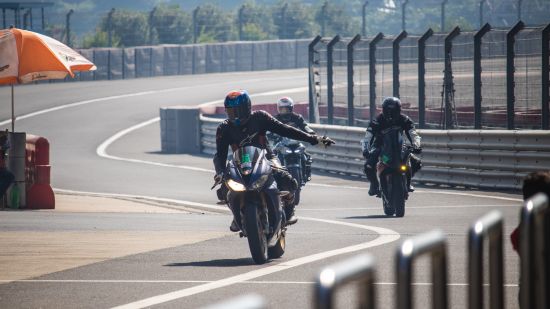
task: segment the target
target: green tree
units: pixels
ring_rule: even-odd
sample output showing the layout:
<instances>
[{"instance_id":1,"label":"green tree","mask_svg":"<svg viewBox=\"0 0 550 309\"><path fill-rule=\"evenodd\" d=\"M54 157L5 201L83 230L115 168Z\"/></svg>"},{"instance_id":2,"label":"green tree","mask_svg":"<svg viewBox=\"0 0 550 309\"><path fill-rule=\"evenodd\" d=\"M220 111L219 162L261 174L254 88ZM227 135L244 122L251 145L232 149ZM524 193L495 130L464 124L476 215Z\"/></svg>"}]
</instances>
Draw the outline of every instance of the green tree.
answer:
<instances>
[{"instance_id":1,"label":"green tree","mask_svg":"<svg viewBox=\"0 0 550 309\"><path fill-rule=\"evenodd\" d=\"M168 44L180 44L192 42L192 19L190 14L180 9L179 5L169 5L161 4L155 8L151 15L150 12L149 27L154 31L150 31L150 41L153 43Z\"/></svg>"},{"instance_id":2,"label":"green tree","mask_svg":"<svg viewBox=\"0 0 550 309\"><path fill-rule=\"evenodd\" d=\"M324 22L325 28L325 36L334 36L338 34L342 36L350 36L354 35L352 28L352 23L351 14L346 12L344 4L334 4L326 2L317 8L317 11L315 15L315 20L320 27Z\"/></svg>"},{"instance_id":3,"label":"green tree","mask_svg":"<svg viewBox=\"0 0 550 309\"><path fill-rule=\"evenodd\" d=\"M289 39L310 38L317 30L314 24L312 11L311 7L306 5L298 1L295 0L286 2L282 1L272 7L272 14L274 23L276 27L276 34L279 39Z\"/></svg>"},{"instance_id":4,"label":"green tree","mask_svg":"<svg viewBox=\"0 0 550 309\"><path fill-rule=\"evenodd\" d=\"M223 12L220 7L212 4L206 4L200 6L197 16L198 39L197 41L201 43L228 41L235 38L233 17L231 13Z\"/></svg>"},{"instance_id":5,"label":"green tree","mask_svg":"<svg viewBox=\"0 0 550 309\"><path fill-rule=\"evenodd\" d=\"M241 23L242 40L266 40L273 36L275 29L272 17L269 13L268 7L264 6L259 6L252 2L247 2L242 7L242 14L239 21L239 16L237 13L237 26Z\"/></svg>"},{"instance_id":6,"label":"green tree","mask_svg":"<svg viewBox=\"0 0 550 309\"><path fill-rule=\"evenodd\" d=\"M99 30L94 33L86 36L85 36L83 40L82 46L83 48L102 47L108 47L108 33L104 31ZM120 40L117 36L113 36L112 39L112 45L115 46L120 46Z\"/></svg>"},{"instance_id":7,"label":"green tree","mask_svg":"<svg viewBox=\"0 0 550 309\"><path fill-rule=\"evenodd\" d=\"M149 32L148 17L146 13L126 10L118 10L113 13L111 25L113 37L119 38L119 44L115 46L122 46L124 47L145 45L149 43ZM102 21L99 31L108 33L108 16L105 16ZM114 46L114 39L113 42L113 47Z\"/></svg>"}]
</instances>

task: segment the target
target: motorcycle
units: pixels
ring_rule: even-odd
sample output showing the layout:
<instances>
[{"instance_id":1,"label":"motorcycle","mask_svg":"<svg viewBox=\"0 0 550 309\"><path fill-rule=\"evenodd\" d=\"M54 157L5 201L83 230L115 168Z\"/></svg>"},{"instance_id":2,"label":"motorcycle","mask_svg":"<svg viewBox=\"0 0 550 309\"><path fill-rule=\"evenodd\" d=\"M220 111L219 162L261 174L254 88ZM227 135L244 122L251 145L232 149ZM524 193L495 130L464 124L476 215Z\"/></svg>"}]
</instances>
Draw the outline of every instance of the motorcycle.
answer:
<instances>
[{"instance_id":1,"label":"motorcycle","mask_svg":"<svg viewBox=\"0 0 550 309\"><path fill-rule=\"evenodd\" d=\"M246 141L242 142L237 150L233 152L233 157L228 164L224 179L216 182L212 188L223 182L228 190L225 198L241 231L239 236L247 238L251 254L255 263L262 264L268 260L281 257L285 253L286 220L282 206L281 196L285 193L278 190L276 182L272 174L271 164L267 157L267 151L253 146L246 146ZM253 137L246 139L250 141Z\"/></svg>"},{"instance_id":2,"label":"motorcycle","mask_svg":"<svg viewBox=\"0 0 550 309\"><path fill-rule=\"evenodd\" d=\"M414 148L404 144L400 127L392 127L382 131L382 137L383 143L380 154L379 161L377 165L377 175L381 190L381 196L383 203L384 213L389 216L403 217L405 214L405 202L408 198L409 193L407 189L407 174L411 168L411 155Z\"/></svg>"},{"instance_id":3,"label":"motorcycle","mask_svg":"<svg viewBox=\"0 0 550 309\"><path fill-rule=\"evenodd\" d=\"M275 143L273 148L274 152L278 157L281 163L298 183L298 188L294 194L294 205L299 205L300 199L301 187L305 186L306 182L310 180L310 175L306 172L308 160L306 154L305 155L306 147L300 141L278 136L274 136Z\"/></svg>"}]
</instances>

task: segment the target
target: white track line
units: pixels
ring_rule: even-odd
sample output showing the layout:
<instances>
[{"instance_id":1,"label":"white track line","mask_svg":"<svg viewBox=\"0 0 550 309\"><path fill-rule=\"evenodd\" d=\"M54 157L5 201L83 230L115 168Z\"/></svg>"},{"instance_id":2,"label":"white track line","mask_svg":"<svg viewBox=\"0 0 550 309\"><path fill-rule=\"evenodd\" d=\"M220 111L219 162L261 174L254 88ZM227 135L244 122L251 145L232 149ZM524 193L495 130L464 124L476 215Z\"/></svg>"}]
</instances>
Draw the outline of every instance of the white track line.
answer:
<instances>
[{"instance_id":1,"label":"white track line","mask_svg":"<svg viewBox=\"0 0 550 309\"><path fill-rule=\"evenodd\" d=\"M74 102L54 107L41 110L27 114L18 116L16 117L16 121L33 117L52 112L84 105L112 100L148 95L173 92L182 90L191 89L198 87L197 85L191 86L169 88L158 90L154 90L110 96ZM281 94L302 92L308 90L307 86L306 87L293 88L267 92L251 95L251 97L257 97ZM290 78L277 78L275 79L252 79L241 81L241 83L271 80L284 80ZM217 104L224 101L218 100L202 104L200 106L205 106ZM0 126L6 125L11 123L11 119L0 121ZM230 82L225 82L219 83L216 85L235 85L234 81Z\"/></svg>"},{"instance_id":2,"label":"white track line","mask_svg":"<svg viewBox=\"0 0 550 309\"><path fill-rule=\"evenodd\" d=\"M160 283L158 284L175 283L211 283L216 281L202 280L81 280L75 279L73 280L69 279L65 280L33 279L24 279L22 280L0 280L0 283L9 283L13 282L28 283L90 283L118 284L120 283L141 284L153 284ZM256 281L253 280L249 281L238 282L237 284L262 284L301 285L313 285L317 282L311 281ZM375 285L389 286L398 285L395 282L374 282ZM425 282L413 282L412 286L431 286L433 283ZM468 286L468 283L448 283L447 286ZM505 287L518 287L518 284L504 284ZM491 285L485 282L484 286L489 286Z\"/></svg>"},{"instance_id":3,"label":"white track line","mask_svg":"<svg viewBox=\"0 0 550 309\"><path fill-rule=\"evenodd\" d=\"M379 234L380 236L373 240L360 244L323 252L295 259L278 264L251 271L223 279L160 295L151 297L127 304L115 307L116 309L143 308L168 302L193 295L225 287L250 280L318 261L340 255L355 252L382 245L395 241L400 238L399 233L389 229L378 227L331 220L303 217L299 218L306 220L347 226L369 230Z\"/></svg>"},{"instance_id":4,"label":"white track line","mask_svg":"<svg viewBox=\"0 0 550 309\"><path fill-rule=\"evenodd\" d=\"M132 132L159 121L159 116L143 122L126 129L119 131L99 145L96 150L98 156L110 159L135 163L151 165L165 167L182 169L208 173L214 174L214 170L184 165L167 164L153 161L125 158L115 156L107 154L107 148L119 139ZM415 193L441 194L482 198L486 198L509 201L522 202L522 199L505 197L492 195L487 195L439 190L431 190L427 191L421 190L416 190ZM340 185L336 185L316 183L308 183L308 186L312 186L343 189L366 190L366 187ZM206 102L203 104L217 103L220 101Z\"/></svg>"}]
</instances>

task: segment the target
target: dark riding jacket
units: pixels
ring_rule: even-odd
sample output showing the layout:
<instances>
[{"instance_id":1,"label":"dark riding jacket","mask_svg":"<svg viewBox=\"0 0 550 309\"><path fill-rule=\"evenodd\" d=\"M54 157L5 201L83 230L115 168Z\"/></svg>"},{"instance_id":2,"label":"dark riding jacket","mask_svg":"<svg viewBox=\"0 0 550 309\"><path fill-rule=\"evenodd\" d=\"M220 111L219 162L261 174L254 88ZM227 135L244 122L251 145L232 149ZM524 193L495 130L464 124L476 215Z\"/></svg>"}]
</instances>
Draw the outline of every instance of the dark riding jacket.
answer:
<instances>
[{"instance_id":1,"label":"dark riding jacket","mask_svg":"<svg viewBox=\"0 0 550 309\"><path fill-rule=\"evenodd\" d=\"M235 125L228 120L226 120L218 126L216 134L216 153L213 160L217 175L225 171L229 145L235 151L241 142L255 133L257 133L248 144L262 149L266 149L271 152L268 141L266 137L266 132L269 131L285 137L306 142L314 145L318 143L317 137L313 134L303 132L291 126L282 123L265 111L254 111L247 121L239 126Z\"/></svg>"}]
</instances>

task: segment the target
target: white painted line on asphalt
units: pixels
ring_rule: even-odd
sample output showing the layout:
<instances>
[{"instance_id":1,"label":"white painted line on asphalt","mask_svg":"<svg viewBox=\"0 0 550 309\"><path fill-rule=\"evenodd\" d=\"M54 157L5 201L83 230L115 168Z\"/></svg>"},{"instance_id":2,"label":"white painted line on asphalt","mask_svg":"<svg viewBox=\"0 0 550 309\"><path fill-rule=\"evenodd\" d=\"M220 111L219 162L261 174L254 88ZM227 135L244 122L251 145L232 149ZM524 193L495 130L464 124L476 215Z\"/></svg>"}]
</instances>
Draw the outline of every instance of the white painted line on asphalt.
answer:
<instances>
[{"instance_id":1,"label":"white painted line on asphalt","mask_svg":"<svg viewBox=\"0 0 550 309\"><path fill-rule=\"evenodd\" d=\"M457 208L493 208L498 207L505 208L510 207L517 208L519 205L515 205L509 204L511 205L496 204L490 205L492 204L480 204L478 205L455 205L423 206L406 206L406 209L434 209ZM365 207L343 208L301 208L300 206L299 211L331 211L352 210L356 210L360 211L367 210L380 210L380 208L370 207Z\"/></svg>"},{"instance_id":2,"label":"white painted line on asphalt","mask_svg":"<svg viewBox=\"0 0 550 309\"><path fill-rule=\"evenodd\" d=\"M70 190L64 189L54 188L55 192L74 194L87 195L91 196L119 198L132 198L150 200L159 202L163 202L177 204L184 206L202 208L229 213L231 213L227 206L223 206L207 204L188 201L157 197L124 194L108 193L91 192Z\"/></svg>"},{"instance_id":3,"label":"white painted line on asphalt","mask_svg":"<svg viewBox=\"0 0 550 309\"><path fill-rule=\"evenodd\" d=\"M9 283L13 282L30 283L103 283L107 284L112 283L116 284L120 283L141 284L153 284L158 283L162 284L171 283L211 283L216 281L202 280L81 280L75 279L73 280L69 279L65 280L33 279L24 279L22 280L0 280L0 283ZM242 281L235 284L273 284L292 285L290 284L299 285L312 285L316 283L313 281L250 281ZM375 285L389 286L398 285L395 282L374 282ZM431 286L433 283L425 282L413 282L412 286ZM468 286L468 283L448 283L447 286ZM518 284L504 284L505 287L518 287ZM490 283L485 283L484 286L490 286Z\"/></svg>"},{"instance_id":4,"label":"white painted line on asphalt","mask_svg":"<svg viewBox=\"0 0 550 309\"><path fill-rule=\"evenodd\" d=\"M16 121L25 119L56 111L65 109L89 104L94 103L126 98L147 95L165 93L182 90L190 89L198 87L197 85L191 86L169 88L158 90L154 90L110 96L75 102L41 110L24 115L16 116ZM250 96L262 96L273 95L281 93L294 93L308 90L307 86L299 88L292 88L255 94ZM241 83L271 80L282 80L291 79L287 77L288 78L262 79L250 79L241 81ZM11 119L0 121L0 126L6 125L11 123ZM218 100L206 103L204 104L208 105L217 104L223 102L223 100ZM229 82L216 83L218 85L231 85L235 83L233 81Z\"/></svg>"},{"instance_id":5,"label":"white painted line on asphalt","mask_svg":"<svg viewBox=\"0 0 550 309\"><path fill-rule=\"evenodd\" d=\"M129 309L143 308L164 303L189 296L240 283L271 274L336 256L354 252L386 244L395 241L400 238L400 234L392 230L380 227L370 226L338 221L304 217L299 218L306 220L347 226L369 230L381 235L373 240L360 244L323 252L307 256L284 262L223 279L176 291L156 296L151 297L127 304L115 307L114 308L120 309L124 308Z\"/></svg>"}]
</instances>

